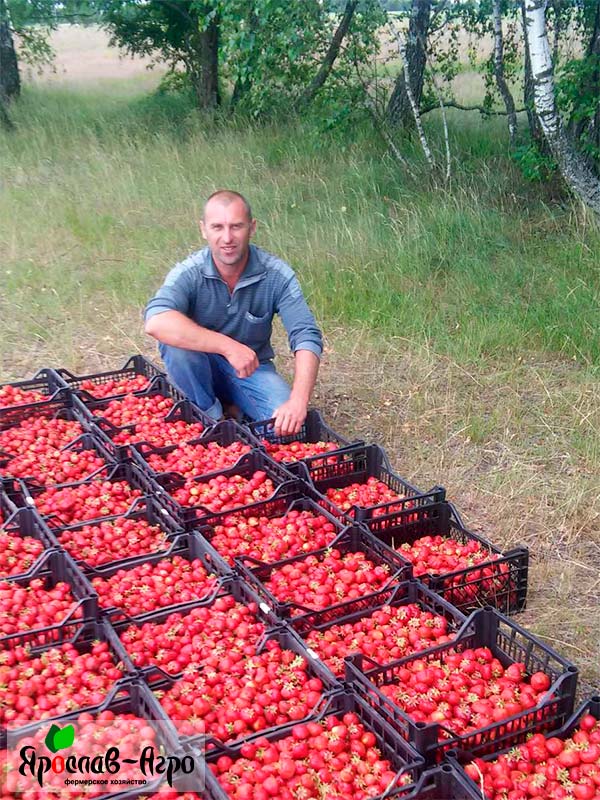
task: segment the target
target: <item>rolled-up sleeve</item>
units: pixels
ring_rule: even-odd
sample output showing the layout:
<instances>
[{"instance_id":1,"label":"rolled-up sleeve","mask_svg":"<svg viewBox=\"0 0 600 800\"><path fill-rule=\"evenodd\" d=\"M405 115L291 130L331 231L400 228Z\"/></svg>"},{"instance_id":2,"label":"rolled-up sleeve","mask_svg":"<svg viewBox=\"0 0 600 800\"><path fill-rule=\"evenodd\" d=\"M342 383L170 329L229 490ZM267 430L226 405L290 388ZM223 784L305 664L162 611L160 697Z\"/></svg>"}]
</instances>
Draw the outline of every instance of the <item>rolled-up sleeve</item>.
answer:
<instances>
[{"instance_id":1,"label":"rolled-up sleeve","mask_svg":"<svg viewBox=\"0 0 600 800\"><path fill-rule=\"evenodd\" d=\"M195 297L198 291L199 269L200 262L197 255L193 255L175 265L167 275L163 284L149 302L144 310L144 317L146 321L157 314L171 310L176 310L188 316Z\"/></svg>"},{"instance_id":2,"label":"rolled-up sleeve","mask_svg":"<svg viewBox=\"0 0 600 800\"><path fill-rule=\"evenodd\" d=\"M297 278L293 275L285 284L278 299L277 309L287 333L290 347L293 352L300 350L308 350L320 357L323 350L322 335L313 315L306 302Z\"/></svg>"}]
</instances>

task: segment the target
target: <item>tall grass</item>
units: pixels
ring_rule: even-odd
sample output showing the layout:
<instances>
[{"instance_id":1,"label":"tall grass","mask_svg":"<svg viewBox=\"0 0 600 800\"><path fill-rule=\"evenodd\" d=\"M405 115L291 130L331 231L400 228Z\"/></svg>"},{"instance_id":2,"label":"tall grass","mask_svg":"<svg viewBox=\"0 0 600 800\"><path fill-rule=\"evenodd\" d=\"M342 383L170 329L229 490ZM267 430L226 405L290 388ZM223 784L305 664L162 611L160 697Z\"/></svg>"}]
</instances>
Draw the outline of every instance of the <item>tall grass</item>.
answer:
<instances>
[{"instance_id":1,"label":"tall grass","mask_svg":"<svg viewBox=\"0 0 600 800\"><path fill-rule=\"evenodd\" d=\"M527 184L507 156L505 132L501 123L483 123L473 116L452 118L453 176L449 184L427 175L415 142L401 144L417 164L417 180L403 173L366 127L329 135L311 125L290 124L259 128L246 123L220 124L201 118L184 96L158 95L151 97L29 89L16 112L17 133L3 138L0 151L3 191L0 200L0 214L6 222L1 235L5 320L2 351L6 364L16 336L43 339L53 335L53 325L72 327L107 306L140 309L172 263L200 245L196 221L203 197L219 186L232 186L249 195L260 223L256 242L286 257L294 265L321 321L365 325L380 333L423 342L463 363L530 353L558 354L594 366L600 361L600 344L597 336L600 235L569 206L550 201L542 187ZM429 127L434 141L438 132L434 120Z\"/></svg>"}]
</instances>

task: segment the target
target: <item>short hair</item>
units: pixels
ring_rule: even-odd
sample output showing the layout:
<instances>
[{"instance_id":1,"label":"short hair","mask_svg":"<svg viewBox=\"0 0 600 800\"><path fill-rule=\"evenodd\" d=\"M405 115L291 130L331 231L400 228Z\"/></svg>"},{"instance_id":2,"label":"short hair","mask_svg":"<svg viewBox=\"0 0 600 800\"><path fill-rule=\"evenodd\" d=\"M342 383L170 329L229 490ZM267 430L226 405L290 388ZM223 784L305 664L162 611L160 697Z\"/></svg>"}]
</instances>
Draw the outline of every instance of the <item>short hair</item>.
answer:
<instances>
[{"instance_id":1,"label":"short hair","mask_svg":"<svg viewBox=\"0 0 600 800\"><path fill-rule=\"evenodd\" d=\"M204 221L206 208L210 201L216 198L222 198L225 204L227 205L231 202L237 199L241 200L244 206L250 221L253 219L251 207L247 199L243 195L236 191L227 189L220 189L213 192L207 199L204 204L202 212L202 218Z\"/></svg>"}]
</instances>

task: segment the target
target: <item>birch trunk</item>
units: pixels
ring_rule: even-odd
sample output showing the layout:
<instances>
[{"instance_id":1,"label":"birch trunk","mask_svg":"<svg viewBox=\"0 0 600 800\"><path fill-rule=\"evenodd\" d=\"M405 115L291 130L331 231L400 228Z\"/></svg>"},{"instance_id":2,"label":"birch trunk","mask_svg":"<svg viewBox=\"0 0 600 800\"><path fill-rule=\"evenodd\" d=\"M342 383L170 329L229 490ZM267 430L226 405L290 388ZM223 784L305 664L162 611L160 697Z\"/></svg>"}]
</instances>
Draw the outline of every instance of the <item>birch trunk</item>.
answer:
<instances>
[{"instance_id":1,"label":"birch trunk","mask_svg":"<svg viewBox=\"0 0 600 800\"><path fill-rule=\"evenodd\" d=\"M405 89L413 116L414 121L425 156L430 166L434 167L434 160L423 127L420 115L419 106L413 94L410 77L406 46L401 34L397 33L397 38L399 50L403 63L403 69L405 80Z\"/></svg>"},{"instance_id":2,"label":"birch trunk","mask_svg":"<svg viewBox=\"0 0 600 800\"><path fill-rule=\"evenodd\" d=\"M546 0L525 0L525 36L528 41L534 87L534 96L535 108L543 131L552 153L556 159L564 179L571 189L587 206L600 215L600 181L576 150L571 139L567 135L556 106L552 62L545 20L545 8Z\"/></svg>"},{"instance_id":3,"label":"birch trunk","mask_svg":"<svg viewBox=\"0 0 600 800\"><path fill-rule=\"evenodd\" d=\"M497 87L503 100L507 114L510 145L514 147L516 142L517 128L517 119L514 100L511 92L505 78L504 69L504 51L501 9L500 0L493 0L494 42L494 70Z\"/></svg>"},{"instance_id":4,"label":"birch trunk","mask_svg":"<svg viewBox=\"0 0 600 800\"><path fill-rule=\"evenodd\" d=\"M411 100L407 91L408 86L416 103L420 108L422 94L427 53L427 44L431 19L431 0L412 0L408 34L406 45L406 58L408 79L404 71L399 74L390 97L386 113L388 121L392 126L401 125L411 127L414 123L414 118Z\"/></svg>"},{"instance_id":5,"label":"birch trunk","mask_svg":"<svg viewBox=\"0 0 600 800\"><path fill-rule=\"evenodd\" d=\"M524 50L525 54L523 95L523 99L528 119L528 124L531 137L537 143L539 147L546 147L541 128L540 123L535 112L534 91L534 85L531 68L531 63L529 45L526 34L524 37ZM526 31L526 21L525 0L521 0L521 14L523 30Z\"/></svg>"}]
</instances>

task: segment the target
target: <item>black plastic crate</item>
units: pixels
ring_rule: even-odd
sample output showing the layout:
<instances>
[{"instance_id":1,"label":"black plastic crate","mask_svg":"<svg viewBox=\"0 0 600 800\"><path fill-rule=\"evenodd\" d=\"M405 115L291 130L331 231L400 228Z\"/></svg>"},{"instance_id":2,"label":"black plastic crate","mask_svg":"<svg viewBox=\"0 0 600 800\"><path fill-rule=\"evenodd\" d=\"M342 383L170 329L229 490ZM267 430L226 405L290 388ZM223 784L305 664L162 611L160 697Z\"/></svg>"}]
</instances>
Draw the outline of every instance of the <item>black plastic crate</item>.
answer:
<instances>
[{"instance_id":1,"label":"black plastic crate","mask_svg":"<svg viewBox=\"0 0 600 800\"><path fill-rule=\"evenodd\" d=\"M600 695L595 694L581 704L561 727L556 730L545 733L546 738L555 737L562 739L567 739L576 731L583 716L590 714L598 720L600 716ZM484 791L480 783L475 783L463 769L461 765L472 760L469 754L460 750L452 750L447 753L449 767L454 770L469 793L466 797L470 800L487 800L488 795ZM504 749L482 757L484 762L493 762L513 748L502 748Z\"/></svg>"},{"instance_id":2,"label":"black plastic crate","mask_svg":"<svg viewBox=\"0 0 600 800\"><path fill-rule=\"evenodd\" d=\"M355 713L364 727L375 735L376 745L385 760L390 761L392 769L396 771L395 782L383 793L373 799L382 800L386 798L404 798L413 789L422 769L423 760L408 743L396 735L391 727L366 703L354 693L342 689L325 698L322 706L314 716L312 721L319 722L332 715L342 716L349 712ZM222 756L227 755L235 761L241 756L242 743L234 746L222 745L206 753L207 766L213 764ZM228 796L208 767L206 773L206 783L209 796L214 800L228 800ZM273 743L291 735L295 722L275 729L265 737ZM250 738L245 742L251 742L261 738L264 734L260 733ZM404 776L408 777L409 783L405 786L398 786Z\"/></svg>"},{"instance_id":3,"label":"black plastic crate","mask_svg":"<svg viewBox=\"0 0 600 800\"><path fill-rule=\"evenodd\" d=\"M56 371L48 368L42 368L30 379L0 384L0 392L8 386L18 389L24 392L34 391L38 393L42 396L40 400L31 402L42 402L58 397L57 393L61 392L66 386ZM18 410L24 405L29 405L30 402L6 405L2 405L0 400L0 407L3 411L10 410Z\"/></svg>"},{"instance_id":4,"label":"black plastic crate","mask_svg":"<svg viewBox=\"0 0 600 800\"><path fill-rule=\"evenodd\" d=\"M4 479L0 478L0 526L4 525L15 513L23 504L16 494L11 480Z\"/></svg>"},{"instance_id":5,"label":"black plastic crate","mask_svg":"<svg viewBox=\"0 0 600 800\"><path fill-rule=\"evenodd\" d=\"M22 538L30 538L42 543L43 549L27 570L9 575L0 574L0 581L9 577L16 578L28 574L40 561L48 551L59 548L59 543L36 512L30 508L21 508L14 511L0 526L0 534L3 533ZM0 508L4 509L4 504L0 493Z\"/></svg>"},{"instance_id":6,"label":"black plastic crate","mask_svg":"<svg viewBox=\"0 0 600 800\"><path fill-rule=\"evenodd\" d=\"M173 604L169 606L162 606L145 613L131 615L119 607L102 607L98 599L98 610L106 615L114 622L122 620L143 622L150 620L157 611L191 608L195 603L204 601L209 602L214 599L221 590L223 583L223 578L231 577L232 571L210 544L196 532L181 534L175 537L166 552L148 555L143 555L131 560L125 565L119 563L97 568L88 568L86 575L91 582L95 577L107 580L121 570L129 570L142 565L155 565L164 560L178 556L188 561L199 559L202 563L207 573L215 575L215 586L206 595L188 603Z\"/></svg>"},{"instance_id":7,"label":"black plastic crate","mask_svg":"<svg viewBox=\"0 0 600 800\"><path fill-rule=\"evenodd\" d=\"M513 621L490 607L473 613L452 642L382 665L363 655L349 656L346 661L346 681L378 710L400 734L409 740L424 757L428 766L440 761L447 750L453 748L468 752L473 758L524 742L529 734L551 730L563 724L573 711L577 686L578 670L572 663ZM505 667L516 662L522 662L528 675L541 671L551 678L551 685L541 702L532 708L468 734L458 734L441 724L416 722L394 702L381 692L380 686L393 683L398 672L404 665L417 659L436 662L447 652L459 652L476 647L488 647Z\"/></svg>"},{"instance_id":8,"label":"black plastic crate","mask_svg":"<svg viewBox=\"0 0 600 800\"><path fill-rule=\"evenodd\" d=\"M400 792L395 796L400 800L483 800L480 794L473 794L471 788L467 783L466 776L461 775L459 771L448 763L435 768L426 770L419 778L414 786L408 788L404 793Z\"/></svg>"},{"instance_id":9,"label":"black plastic crate","mask_svg":"<svg viewBox=\"0 0 600 800\"><path fill-rule=\"evenodd\" d=\"M34 579L44 580L46 589L51 589L59 582L64 582L70 585L75 604L60 623L44 628L34 628L0 636L0 649L12 649L16 641L15 637L19 637L18 644L23 644L22 635L29 644L48 644L61 639L63 626L96 620L98 616L97 596L91 585L68 554L58 549L53 549L46 552L29 571L18 576L9 576L2 581L20 587L25 587ZM75 616L80 611L80 616Z\"/></svg>"},{"instance_id":10,"label":"black plastic crate","mask_svg":"<svg viewBox=\"0 0 600 800\"><path fill-rule=\"evenodd\" d=\"M5 520L17 510L26 507L27 505L22 489L22 485L11 478L7 478L0 476L0 519Z\"/></svg>"},{"instance_id":11,"label":"black plastic crate","mask_svg":"<svg viewBox=\"0 0 600 800\"><path fill-rule=\"evenodd\" d=\"M136 397L148 397L158 395L171 399L175 405L187 399L185 395L170 382L164 374L155 375L150 384L144 389L131 393ZM98 418L104 420L102 412L108 404L116 401L119 402L125 399L129 393L125 393L115 396L98 398L93 396L86 392L79 390L77 394L79 398L85 405L93 416Z\"/></svg>"},{"instance_id":12,"label":"black plastic crate","mask_svg":"<svg viewBox=\"0 0 600 800\"><path fill-rule=\"evenodd\" d=\"M96 430L102 436L105 443L117 460L126 460L132 457L131 446L145 441L141 438L125 444L115 443L114 438L123 432L134 433L135 423L130 423L119 427L101 416L102 411L111 400L94 401L85 405L76 397L74 403L79 405L80 413L87 415ZM169 422L183 421L188 424L201 423L203 427L203 433L211 429L215 425L214 420L189 400L183 399L183 395L163 378L158 377L150 388L136 396L146 396L158 394L175 399L175 404L165 416L164 421Z\"/></svg>"},{"instance_id":13,"label":"black plastic crate","mask_svg":"<svg viewBox=\"0 0 600 800\"><path fill-rule=\"evenodd\" d=\"M548 736L554 736L565 739L570 737L574 731L578 728L581 718L587 714L591 714L596 720L600 720L600 693L596 692L591 696L582 702L562 727L555 731L549 733Z\"/></svg>"},{"instance_id":14,"label":"black plastic crate","mask_svg":"<svg viewBox=\"0 0 600 800\"><path fill-rule=\"evenodd\" d=\"M331 442L337 445L336 450L361 443L357 440L352 443L334 430L325 422L320 412L315 409L310 409L302 426L299 433L282 436L276 436L274 429L274 418L250 423L246 425L252 433L262 444L266 440L269 444L284 445L296 442L306 443ZM329 453L324 453L322 457L327 457ZM295 462L284 462L288 464Z\"/></svg>"},{"instance_id":15,"label":"black plastic crate","mask_svg":"<svg viewBox=\"0 0 600 800\"><path fill-rule=\"evenodd\" d=\"M448 630L455 633L462 629L466 621L466 616L417 580L409 580L386 588L362 598L348 601L320 612L315 612L305 617L292 617L287 620L287 624L304 642L310 653L314 652L306 640L311 632L326 632L333 626L352 624L369 617L385 606L395 608L417 603L424 611L429 611L448 620L449 625ZM321 657L316 651L316 657Z\"/></svg>"},{"instance_id":16,"label":"black plastic crate","mask_svg":"<svg viewBox=\"0 0 600 800\"><path fill-rule=\"evenodd\" d=\"M222 447L227 447L236 442L241 442L252 449L260 449L260 443L245 427L240 425L233 420L225 420L215 424L199 437L191 440L185 444L206 446L210 443L215 443ZM176 472L167 470L158 472L149 465L147 458L152 455L164 456L176 450L181 445L174 445L163 447L156 447L145 441L131 446L131 454L134 462L154 477L161 475L181 475ZM214 470L205 472L200 477L211 476L223 470ZM243 456L229 468L234 468Z\"/></svg>"},{"instance_id":17,"label":"black plastic crate","mask_svg":"<svg viewBox=\"0 0 600 800\"><path fill-rule=\"evenodd\" d=\"M334 526L335 530L332 534L331 542L346 528L337 516L326 508L324 504L320 504L309 496L305 484L300 481L292 482L280 485L271 499L259 502L239 510L215 513L210 519L210 525L202 525L199 530L203 537L212 543L216 532L214 528L224 524L228 517L236 514L245 517L262 518L260 517L273 518L283 517L292 511L310 511L317 515L323 516ZM228 556L222 555L226 560Z\"/></svg>"},{"instance_id":18,"label":"black plastic crate","mask_svg":"<svg viewBox=\"0 0 600 800\"><path fill-rule=\"evenodd\" d=\"M154 482L162 487L161 500L174 518L188 530L196 528L200 525L210 525L217 511L212 510L200 504L193 506L184 506L175 500L171 493L182 487L187 482L182 476L171 473L156 478ZM294 488L299 484L286 469L269 458L261 451L254 450L244 455L234 467L213 474L208 478L201 476L189 480L199 484L205 483L218 475L229 477L239 475L245 478L249 478L257 471L264 471L272 481L275 487L275 492L269 499L275 499L279 488L290 481L294 481ZM227 513L237 512L249 512L257 504L250 504L232 509Z\"/></svg>"},{"instance_id":19,"label":"black plastic crate","mask_svg":"<svg viewBox=\"0 0 600 800\"><path fill-rule=\"evenodd\" d=\"M26 420L48 418L61 418L80 422L82 426L82 432L88 430L83 423L89 423L88 415L82 420L80 408L76 406L76 400L67 389L63 389L53 395L50 399L21 405L8 408L0 409L0 432L17 426Z\"/></svg>"},{"instance_id":20,"label":"black plastic crate","mask_svg":"<svg viewBox=\"0 0 600 800\"><path fill-rule=\"evenodd\" d=\"M264 626L265 631L281 624L281 620L276 617L272 611L248 585L237 576L223 580L219 593L215 596L193 604L184 604L155 612L147 617L144 621L136 620L124 620L113 623L113 627L117 636L122 637L129 629L140 628L145 624L150 623L159 625L172 620L174 625L182 618L191 613L194 609L213 606L217 601L227 595L232 596L236 602L248 606L256 606L255 619ZM158 665L153 664L139 667L136 665L125 644L121 641L121 646L127 654L128 662L132 664L139 674L145 678L149 683L166 678L173 680L179 678L184 674L184 670L170 672Z\"/></svg>"},{"instance_id":21,"label":"black plastic crate","mask_svg":"<svg viewBox=\"0 0 600 800\"><path fill-rule=\"evenodd\" d=\"M319 678L323 684L323 691L318 706L326 693L342 688L341 683L325 668L319 659L315 659L299 640L287 629L283 627L277 627L267 631L257 645L254 653L259 656L265 649L267 641L276 641L283 650L290 650L304 659L308 666L306 672L308 678ZM210 733L199 733L191 735L186 735L180 731L180 722L169 719L172 730L172 735L178 739L182 747L200 743L204 751L223 746L223 742ZM153 693L164 693L170 690L177 683L177 679L167 678L156 672L150 672L145 676L152 684ZM258 730L230 741L228 746L234 746L254 737ZM162 714L168 717L167 712L163 708L155 694L154 702ZM267 735L278 726L272 726L259 730L263 735ZM304 719L309 720L315 711L314 707ZM160 679L156 682L152 682L153 674ZM201 668L195 672L202 673Z\"/></svg>"},{"instance_id":22,"label":"black plastic crate","mask_svg":"<svg viewBox=\"0 0 600 800\"><path fill-rule=\"evenodd\" d=\"M382 482L399 495L399 499L367 507L353 506L347 510L339 508L339 513L357 521L406 508L415 508L445 499L445 490L441 487L435 487L428 492L424 492L395 473L392 469L384 450L377 445L350 445L337 453L327 454L326 463L322 454L304 459L297 467L299 477L305 477L320 495L326 496L327 490L332 488L339 489L353 484L366 482L368 478L373 477Z\"/></svg>"},{"instance_id":23,"label":"black plastic crate","mask_svg":"<svg viewBox=\"0 0 600 800\"><path fill-rule=\"evenodd\" d=\"M113 464L108 464L97 472L93 478L49 487L35 486L19 481L23 501L27 506L36 507L36 499L49 488L58 491L69 488L74 488L94 482L110 482L125 481L133 488L141 491L141 496L134 499L128 511L134 511L144 507L146 496L161 494L160 487L145 473L136 465L128 462ZM77 523L66 521L58 515L41 515L49 527L54 531ZM80 521L90 524L101 519L108 519L111 515L100 516Z\"/></svg>"},{"instance_id":24,"label":"black plastic crate","mask_svg":"<svg viewBox=\"0 0 600 800\"><path fill-rule=\"evenodd\" d=\"M389 568L389 576L386 587L410 579L412 568L406 561L386 548L382 548L379 542L366 531L358 526L349 526L327 547L277 562L266 563L249 557L240 557L235 559L235 564L240 573L280 619L306 619L310 625L316 613L330 612L332 621L336 616L341 603L319 610L288 601L279 601L265 586L274 570L302 561L308 558L325 556L333 547L344 555L354 552L363 552L375 566L383 565Z\"/></svg>"},{"instance_id":25,"label":"black plastic crate","mask_svg":"<svg viewBox=\"0 0 600 800\"><path fill-rule=\"evenodd\" d=\"M113 629L106 620L95 621L62 623L59 627L58 636L43 643L29 640L27 632L12 635L11 649L23 649L35 659L52 649L68 643L73 645L80 654L89 653L93 644L98 641L107 643L115 665L121 668L123 676L115 681L110 692L127 685L137 676L137 672ZM4 748L13 741L36 730L41 722L33 721L21 727L0 726L0 749ZM47 723L63 718L61 713L46 718L43 722ZM78 714L98 707L89 706L76 709ZM2 651L8 650L3 641Z\"/></svg>"},{"instance_id":26,"label":"black plastic crate","mask_svg":"<svg viewBox=\"0 0 600 800\"><path fill-rule=\"evenodd\" d=\"M97 456L103 460L104 464L94 470L82 479L78 480L91 480L107 466L112 466L116 463L110 452L101 439L90 433L82 433L71 442L61 448L59 452L80 452L86 450L93 450ZM50 482L41 484L39 480L32 476L21 476L16 478L10 474L10 459L0 458L0 471L4 477L12 478L16 481L23 481L30 487L45 489L59 484Z\"/></svg>"},{"instance_id":27,"label":"black plastic crate","mask_svg":"<svg viewBox=\"0 0 600 800\"><path fill-rule=\"evenodd\" d=\"M159 527L165 535L165 541L163 549L141 555L147 556L165 553L171 545L173 539L180 534L184 533L183 528L176 523L165 508L152 496L146 496L141 508L134 508L123 514L106 517L101 520L80 522L71 525L61 526L60 531L48 532L56 541L57 545L67 550L61 539L63 533L71 531L75 533L87 525L94 527L104 523L116 522L128 520L142 520L147 522L151 525ZM71 557L84 572L106 568L110 566L115 566L119 568L125 568L131 564L137 564L141 556L130 556L126 558L112 560L95 567L86 562L84 558L78 557L76 553L70 553Z\"/></svg>"},{"instance_id":28,"label":"black plastic crate","mask_svg":"<svg viewBox=\"0 0 600 800\"><path fill-rule=\"evenodd\" d=\"M155 734L154 757L156 762L160 755L181 759L187 753L180 748L177 738L173 736L167 718L153 705L151 692L143 683L134 680L113 689L107 696L104 702L88 712L94 717L108 711L116 715L133 714L141 720L140 727L151 727ZM171 778L172 785L183 791L197 789L202 791L204 786L204 762L202 758L195 757L195 771L187 776L180 770L176 770L176 761L172 762L174 769ZM108 781L103 798L118 798L122 800L132 792L131 785L118 783L123 772L119 771L113 776L107 773L97 776ZM169 786L166 771L160 773L155 769L154 774L150 773L145 776L140 770L137 778L148 781L138 787L133 796L138 797L140 792L147 793ZM110 737L112 721L98 724L98 733L114 747L119 747L119 739L115 741L114 734ZM29 726L28 737L37 734L40 741L40 750L39 755L43 753L41 736L49 725L47 720ZM77 729L77 720L83 711L79 710L66 714L59 718L61 725L68 723L74 724L76 731L76 747L78 742ZM11 736L9 742L10 749L17 749L24 734L18 736ZM27 784L34 790L36 778L32 776ZM83 777L81 773L74 773L73 778Z\"/></svg>"},{"instance_id":29,"label":"black plastic crate","mask_svg":"<svg viewBox=\"0 0 600 800\"><path fill-rule=\"evenodd\" d=\"M124 365L119 369L82 375L75 375L66 369L60 368L55 371L62 385L77 393L86 402L94 402L100 399L81 387L83 383L91 382L96 385L105 385L110 382L133 378L140 376L148 378L150 382L157 377L165 377L165 372L152 362L139 353L128 358ZM104 399L114 399L118 397L123 397L126 392L109 395ZM133 393L138 394L141 389Z\"/></svg>"},{"instance_id":30,"label":"black plastic crate","mask_svg":"<svg viewBox=\"0 0 600 800\"><path fill-rule=\"evenodd\" d=\"M453 538L462 544L474 541L479 543L490 554L490 558L474 566L441 574L426 573L415 576L438 594L464 612L487 606L493 606L503 613L510 615L524 609L527 596L529 552L525 547L512 548L504 553L485 538L467 529L463 524L455 508L449 502L441 502L408 510L404 510L365 519L362 524L376 537L395 551L404 543L411 545L423 536L441 536L447 539Z\"/></svg>"}]
</instances>

